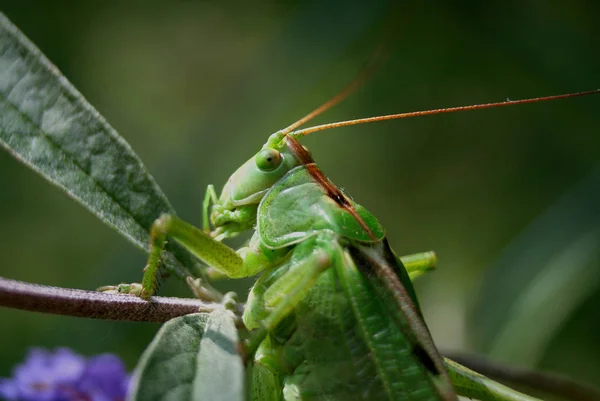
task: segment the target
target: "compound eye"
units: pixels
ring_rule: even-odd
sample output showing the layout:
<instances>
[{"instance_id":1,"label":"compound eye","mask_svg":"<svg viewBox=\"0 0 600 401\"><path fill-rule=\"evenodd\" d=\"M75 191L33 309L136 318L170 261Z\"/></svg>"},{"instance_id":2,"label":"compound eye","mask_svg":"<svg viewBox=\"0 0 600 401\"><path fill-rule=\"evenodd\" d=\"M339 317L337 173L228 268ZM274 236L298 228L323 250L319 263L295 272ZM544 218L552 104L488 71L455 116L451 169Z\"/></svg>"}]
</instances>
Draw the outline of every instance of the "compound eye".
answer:
<instances>
[{"instance_id":1,"label":"compound eye","mask_svg":"<svg viewBox=\"0 0 600 401\"><path fill-rule=\"evenodd\" d=\"M281 153L274 149L262 149L256 156L256 165L260 170L268 172L277 169L280 165L283 159Z\"/></svg>"}]
</instances>

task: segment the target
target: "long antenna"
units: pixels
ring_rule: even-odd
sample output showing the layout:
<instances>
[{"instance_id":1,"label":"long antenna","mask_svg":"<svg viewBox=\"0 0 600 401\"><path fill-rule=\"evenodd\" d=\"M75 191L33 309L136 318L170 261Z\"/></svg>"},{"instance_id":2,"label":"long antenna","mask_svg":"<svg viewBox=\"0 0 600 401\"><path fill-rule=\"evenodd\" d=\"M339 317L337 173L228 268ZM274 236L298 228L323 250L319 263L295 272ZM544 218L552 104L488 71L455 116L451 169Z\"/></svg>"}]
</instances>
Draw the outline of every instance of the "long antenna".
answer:
<instances>
[{"instance_id":1,"label":"long antenna","mask_svg":"<svg viewBox=\"0 0 600 401\"><path fill-rule=\"evenodd\" d=\"M378 68L387 55L387 52L384 52L385 45L380 45L373 53L356 77L344 88L336 95L332 98L302 118L281 131L283 134L287 134L291 132L295 129L343 101L344 100L364 84Z\"/></svg>"},{"instance_id":2,"label":"long antenna","mask_svg":"<svg viewBox=\"0 0 600 401\"><path fill-rule=\"evenodd\" d=\"M357 119L325 124L307 128L293 132L294 137L304 136L315 132L335 128L348 126L367 123L421 116L454 112L474 110L523 104L576 97L596 94L600 93L600 89L590 91L550 96L517 100L509 100L501 102L489 103L466 106L462 106L421 111L410 112ZM297 127L294 123L292 126Z\"/></svg>"}]
</instances>

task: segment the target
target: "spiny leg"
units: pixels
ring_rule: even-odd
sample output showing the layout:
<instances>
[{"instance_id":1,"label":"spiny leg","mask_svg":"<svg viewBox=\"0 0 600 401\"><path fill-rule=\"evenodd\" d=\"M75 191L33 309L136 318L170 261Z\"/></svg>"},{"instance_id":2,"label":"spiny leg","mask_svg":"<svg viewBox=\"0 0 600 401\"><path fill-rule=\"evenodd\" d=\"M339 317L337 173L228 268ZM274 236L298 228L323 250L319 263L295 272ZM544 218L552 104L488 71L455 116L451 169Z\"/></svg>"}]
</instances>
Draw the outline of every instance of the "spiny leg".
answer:
<instances>
[{"instance_id":1,"label":"spiny leg","mask_svg":"<svg viewBox=\"0 0 600 401\"><path fill-rule=\"evenodd\" d=\"M235 267L242 264L241 258L230 248L214 240L208 235L201 230L187 223L175 216L174 215L163 215L153 223L150 233L150 251L142 282L142 290L139 296L146 298L152 295L156 290L156 279L167 237L171 237L180 243L206 263L220 267L224 265Z\"/></svg>"},{"instance_id":2,"label":"spiny leg","mask_svg":"<svg viewBox=\"0 0 600 401\"><path fill-rule=\"evenodd\" d=\"M182 245L198 258L228 276L233 278L250 276L270 265L271 261L259 250L249 247L240 249L239 253L226 245L214 239L200 229L172 215L165 214L155 221L151 227L150 252L147 264L145 268L140 290L138 286L130 287L135 295L146 298L155 293L156 277L161 260L161 256L168 236ZM102 287L106 291L115 290L109 287Z\"/></svg>"}]
</instances>

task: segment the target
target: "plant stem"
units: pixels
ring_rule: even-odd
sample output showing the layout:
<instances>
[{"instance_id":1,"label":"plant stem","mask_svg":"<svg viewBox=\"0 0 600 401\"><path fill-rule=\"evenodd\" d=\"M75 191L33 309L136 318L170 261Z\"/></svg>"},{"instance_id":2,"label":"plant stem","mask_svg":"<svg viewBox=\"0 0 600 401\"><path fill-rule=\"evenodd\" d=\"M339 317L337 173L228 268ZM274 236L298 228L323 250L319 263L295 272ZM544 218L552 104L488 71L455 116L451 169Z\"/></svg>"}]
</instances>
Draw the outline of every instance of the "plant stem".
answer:
<instances>
[{"instance_id":1,"label":"plant stem","mask_svg":"<svg viewBox=\"0 0 600 401\"><path fill-rule=\"evenodd\" d=\"M47 286L13 280L0 277L0 306L45 313L100 319L128 321L163 322L182 315L199 312L210 312L224 307L217 303L208 303L195 299L163 297L152 297L148 301L135 296L118 294L109 294L100 292Z\"/></svg>"}]
</instances>

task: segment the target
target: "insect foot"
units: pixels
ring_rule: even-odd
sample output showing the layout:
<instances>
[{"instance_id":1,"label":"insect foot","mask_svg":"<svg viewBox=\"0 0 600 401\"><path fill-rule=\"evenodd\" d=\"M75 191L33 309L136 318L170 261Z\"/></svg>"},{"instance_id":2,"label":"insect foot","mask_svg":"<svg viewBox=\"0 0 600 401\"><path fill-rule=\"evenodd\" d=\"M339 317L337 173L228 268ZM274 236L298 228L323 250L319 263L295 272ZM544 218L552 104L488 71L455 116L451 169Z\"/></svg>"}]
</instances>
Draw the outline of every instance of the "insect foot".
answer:
<instances>
[{"instance_id":1,"label":"insect foot","mask_svg":"<svg viewBox=\"0 0 600 401\"><path fill-rule=\"evenodd\" d=\"M115 286L103 286L96 289L96 291L102 292L110 294L117 294L132 295L144 298L143 293L143 286L139 283L122 283Z\"/></svg>"}]
</instances>

